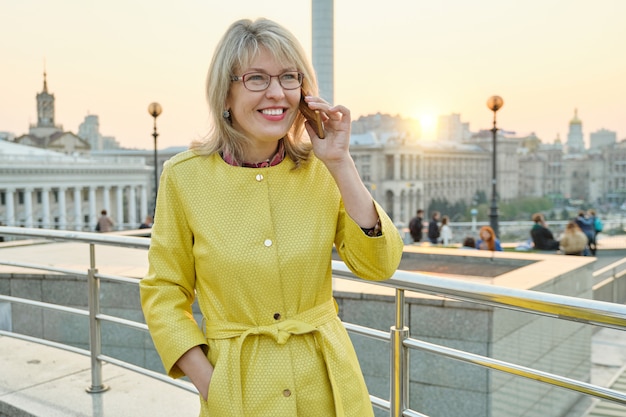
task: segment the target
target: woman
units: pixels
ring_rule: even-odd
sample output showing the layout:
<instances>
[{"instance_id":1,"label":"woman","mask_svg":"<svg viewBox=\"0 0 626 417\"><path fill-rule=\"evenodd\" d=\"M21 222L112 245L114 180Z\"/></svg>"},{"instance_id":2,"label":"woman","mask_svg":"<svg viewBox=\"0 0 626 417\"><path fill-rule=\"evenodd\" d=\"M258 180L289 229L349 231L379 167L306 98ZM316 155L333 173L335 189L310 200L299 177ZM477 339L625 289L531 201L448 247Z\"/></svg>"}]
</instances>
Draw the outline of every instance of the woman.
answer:
<instances>
[{"instance_id":1,"label":"woman","mask_svg":"<svg viewBox=\"0 0 626 417\"><path fill-rule=\"evenodd\" d=\"M439 239L443 245L444 246L448 246L451 242L453 237L451 228L449 225L449 216L446 215L442 217L440 231L440 235Z\"/></svg>"},{"instance_id":2,"label":"woman","mask_svg":"<svg viewBox=\"0 0 626 417\"><path fill-rule=\"evenodd\" d=\"M201 416L221 417L240 416L374 416L369 397L350 338L339 319L332 293L331 259L333 244L348 267L361 279L386 280L397 270L402 254L403 242L395 226L363 185L349 152L350 112L346 107L330 105L318 97L314 73L301 46L291 33L272 21L261 19L238 21L231 25L215 50L207 78L207 95L214 127L207 141L192 144L192 149L174 157L165 164L161 178L149 257L149 272L141 282L142 305L153 340L168 374L174 377L188 376L201 395ZM321 140L297 109L302 92L310 108L322 112L326 136ZM200 330L190 312L195 295L205 320ZM311 141L304 138L304 126Z\"/></svg>"},{"instance_id":3,"label":"woman","mask_svg":"<svg viewBox=\"0 0 626 417\"><path fill-rule=\"evenodd\" d=\"M532 217L532 219L535 223L531 229L530 234L534 244L534 248L538 250L555 251L559 249L559 242L554 237L553 233L548 228L542 213L535 213Z\"/></svg>"},{"instance_id":4,"label":"woman","mask_svg":"<svg viewBox=\"0 0 626 417\"><path fill-rule=\"evenodd\" d=\"M560 241L560 247L565 255L576 255L583 256L587 247L588 239L584 232L580 228L576 222L572 220L567 224Z\"/></svg>"},{"instance_id":5,"label":"woman","mask_svg":"<svg viewBox=\"0 0 626 417\"><path fill-rule=\"evenodd\" d=\"M503 250L501 246L500 241L496 238L494 230L489 226L483 226L479 231L479 238L476 242L476 248L480 250L501 251Z\"/></svg>"}]
</instances>

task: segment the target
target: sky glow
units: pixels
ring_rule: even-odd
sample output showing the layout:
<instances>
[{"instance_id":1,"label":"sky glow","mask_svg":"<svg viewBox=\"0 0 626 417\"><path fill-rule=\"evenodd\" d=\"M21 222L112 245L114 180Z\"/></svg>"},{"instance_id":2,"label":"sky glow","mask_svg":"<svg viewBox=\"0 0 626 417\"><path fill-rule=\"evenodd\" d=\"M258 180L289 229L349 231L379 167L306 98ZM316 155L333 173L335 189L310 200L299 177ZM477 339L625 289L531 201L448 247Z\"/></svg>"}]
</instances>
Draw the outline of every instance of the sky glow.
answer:
<instances>
[{"instance_id":1,"label":"sky glow","mask_svg":"<svg viewBox=\"0 0 626 417\"><path fill-rule=\"evenodd\" d=\"M353 118L378 112L420 119L458 112L472 131L491 128L492 115L484 103L492 95L500 95L506 104L498 113L498 126L522 136L534 132L546 143L552 143L558 134L565 142L569 123L577 107L587 143L589 134L602 128L616 131L618 140L626 138L626 1L528 0L521 2L490 0L386 0L335 0L335 100L351 109ZM238 18L268 17L282 23L295 33L310 54L311 46L311 5L309 1L254 1L220 2L204 0L109 0L105 1L65 0L0 0L4 26L0 49L3 62L0 71L0 130L20 135L28 132L29 124L36 123L36 94L42 90L45 61L49 90L56 98L56 123L75 133L87 114L99 115L101 134L115 137L124 147L152 148L152 119L146 108L154 100L164 108L158 120L159 148L188 145L191 140L204 136L209 128L204 93L205 75L214 47L228 25Z\"/></svg>"}]
</instances>

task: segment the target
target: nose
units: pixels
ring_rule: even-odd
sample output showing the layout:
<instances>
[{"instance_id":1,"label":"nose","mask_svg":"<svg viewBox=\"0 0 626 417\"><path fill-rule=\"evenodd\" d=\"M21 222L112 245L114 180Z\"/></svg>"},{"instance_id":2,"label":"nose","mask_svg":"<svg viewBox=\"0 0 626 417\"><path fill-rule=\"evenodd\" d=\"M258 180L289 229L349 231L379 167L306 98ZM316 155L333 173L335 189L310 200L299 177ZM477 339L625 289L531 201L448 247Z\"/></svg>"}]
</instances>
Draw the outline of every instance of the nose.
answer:
<instances>
[{"instance_id":1,"label":"nose","mask_svg":"<svg viewBox=\"0 0 626 417\"><path fill-rule=\"evenodd\" d=\"M271 77L269 86L266 90L266 97L280 98L284 97L284 90L282 86L280 84L278 77Z\"/></svg>"}]
</instances>

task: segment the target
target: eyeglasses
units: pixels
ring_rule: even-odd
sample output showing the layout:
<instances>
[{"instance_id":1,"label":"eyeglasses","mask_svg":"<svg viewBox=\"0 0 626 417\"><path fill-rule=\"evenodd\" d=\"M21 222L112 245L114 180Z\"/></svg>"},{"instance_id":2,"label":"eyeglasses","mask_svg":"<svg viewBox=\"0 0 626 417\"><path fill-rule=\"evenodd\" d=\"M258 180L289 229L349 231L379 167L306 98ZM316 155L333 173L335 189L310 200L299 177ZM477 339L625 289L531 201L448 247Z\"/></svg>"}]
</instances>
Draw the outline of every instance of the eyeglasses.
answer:
<instances>
[{"instance_id":1,"label":"eyeglasses","mask_svg":"<svg viewBox=\"0 0 626 417\"><path fill-rule=\"evenodd\" d=\"M242 81L245 88L251 91L258 92L266 90L269 86L272 78L277 78L281 87L286 90L293 90L301 87L303 80L303 73L295 71L288 71L278 75L271 75L260 72L254 72L246 73L240 76L231 76L231 82Z\"/></svg>"}]
</instances>

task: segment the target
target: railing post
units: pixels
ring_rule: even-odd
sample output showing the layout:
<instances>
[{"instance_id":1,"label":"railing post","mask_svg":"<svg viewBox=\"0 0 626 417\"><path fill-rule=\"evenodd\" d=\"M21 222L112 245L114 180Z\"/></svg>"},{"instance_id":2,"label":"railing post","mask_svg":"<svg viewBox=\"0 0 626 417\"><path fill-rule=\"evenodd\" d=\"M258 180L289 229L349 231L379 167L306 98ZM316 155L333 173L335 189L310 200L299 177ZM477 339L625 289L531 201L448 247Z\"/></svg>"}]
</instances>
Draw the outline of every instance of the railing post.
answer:
<instances>
[{"instance_id":1,"label":"railing post","mask_svg":"<svg viewBox=\"0 0 626 417\"><path fill-rule=\"evenodd\" d=\"M401 417L407 406L408 392L408 350L404 345L403 341L409 337L409 329L405 326L404 307L405 309L404 294L404 290L400 289L396 289L396 295L395 299L396 305L396 312L395 325L390 328L391 340L391 365L390 374L391 378L390 389L390 417Z\"/></svg>"},{"instance_id":2,"label":"railing post","mask_svg":"<svg viewBox=\"0 0 626 417\"><path fill-rule=\"evenodd\" d=\"M612 302L614 303L618 303L618 298L617 285L618 287L617 271L616 267L613 268L612 281Z\"/></svg>"},{"instance_id":3,"label":"railing post","mask_svg":"<svg viewBox=\"0 0 626 417\"><path fill-rule=\"evenodd\" d=\"M90 267L88 271L88 296L89 318L90 347L91 359L91 386L85 389L89 393L99 393L108 390L109 387L102 383L102 362L99 358L101 351L101 326L97 316L100 311L99 292L100 294L100 282L96 277L97 271L95 259L95 246L92 242L90 245Z\"/></svg>"}]
</instances>

